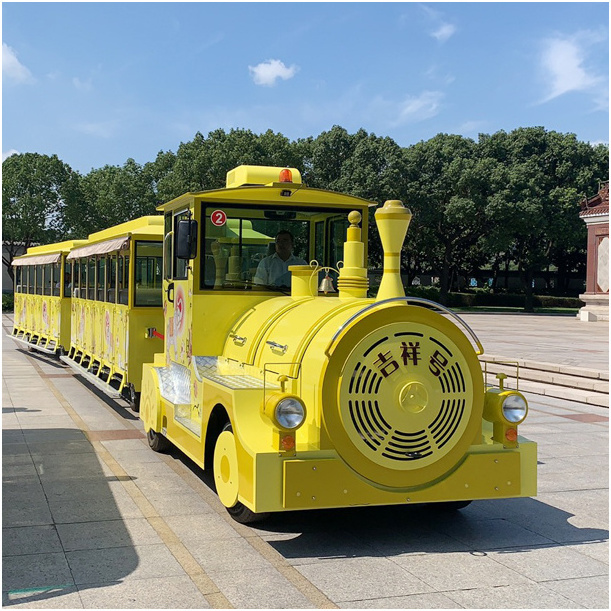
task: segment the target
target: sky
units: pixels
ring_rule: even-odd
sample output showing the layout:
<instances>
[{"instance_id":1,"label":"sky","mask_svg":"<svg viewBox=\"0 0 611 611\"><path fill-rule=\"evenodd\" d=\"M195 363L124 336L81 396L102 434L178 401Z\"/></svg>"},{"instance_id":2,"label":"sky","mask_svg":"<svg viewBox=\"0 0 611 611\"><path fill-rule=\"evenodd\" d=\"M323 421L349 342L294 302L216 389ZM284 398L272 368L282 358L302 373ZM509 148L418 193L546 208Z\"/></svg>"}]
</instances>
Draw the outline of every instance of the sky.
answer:
<instances>
[{"instance_id":1,"label":"sky","mask_svg":"<svg viewBox=\"0 0 611 611\"><path fill-rule=\"evenodd\" d=\"M609 143L609 7L607 2L517 3L354 2L176 3L2 2L2 156L28 152L55 155L81 173L108 165L123 165L129 157L141 164L154 160L159 151L177 151L181 142L190 142L198 131L205 135L216 129L244 128L260 134L270 129L293 140L316 136L338 124L353 133L362 128L381 137L388 136L404 147L445 132L477 139L478 134L534 126L576 135L581 141Z\"/></svg>"}]
</instances>

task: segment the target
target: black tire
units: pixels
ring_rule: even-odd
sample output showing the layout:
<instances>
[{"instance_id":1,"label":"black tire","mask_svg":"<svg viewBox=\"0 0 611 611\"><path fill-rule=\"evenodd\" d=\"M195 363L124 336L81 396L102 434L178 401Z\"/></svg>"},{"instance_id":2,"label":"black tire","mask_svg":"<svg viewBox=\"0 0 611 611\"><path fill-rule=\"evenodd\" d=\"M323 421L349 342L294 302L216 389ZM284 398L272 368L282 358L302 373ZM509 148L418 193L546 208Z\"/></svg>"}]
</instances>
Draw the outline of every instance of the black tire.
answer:
<instances>
[{"instance_id":1,"label":"black tire","mask_svg":"<svg viewBox=\"0 0 611 611\"><path fill-rule=\"evenodd\" d=\"M147 439L149 446L153 451L162 453L166 451L170 448L171 444L165 436L150 429L147 433Z\"/></svg>"},{"instance_id":2,"label":"black tire","mask_svg":"<svg viewBox=\"0 0 611 611\"><path fill-rule=\"evenodd\" d=\"M268 518L270 514L268 512L260 513L256 513L252 511L240 502L238 500L235 505L231 507L226 507L226 510L235 521L242 524L250 524L262 521ZM229 431L229 432L233 433L233 429L231 424L229 421L223 428L221 432Z\"/></svg>"},{"instance_id":3,"label":"black tire","mask_svg":"<svg viewBox=\"0 0 611 611\"><path fill-rule=\"evenodd\" d=\"M266 520L270 516L269 512L259 513L254 513L240 502L238 501L232 508L226 508L227 511L236 522L243 524L250 524Z\"/></svg>"},{"instance_id":4,"label":"black tire","mask_svg":"<svg viewBox=\"0 0 611 611\"><path fill-rule=\"evenodd\" d=\"M136 392L134 385L130 383L123 389L123 396L130 404L131 409L135 412L139 412L140 404L140 393Z\"/></svg>"},{"instance_id":5,"label":"black tire","mask_svg":"<svg viewBox=\"0 0 611 611\"><path fill-rule=\"evenodd\" d=\"M140 411L140 399L141 393L137 392L133 392L133 396L131 401L130 399L131 407L132 405L132 410L137 413Z\"/></svg>"}]
</instances>

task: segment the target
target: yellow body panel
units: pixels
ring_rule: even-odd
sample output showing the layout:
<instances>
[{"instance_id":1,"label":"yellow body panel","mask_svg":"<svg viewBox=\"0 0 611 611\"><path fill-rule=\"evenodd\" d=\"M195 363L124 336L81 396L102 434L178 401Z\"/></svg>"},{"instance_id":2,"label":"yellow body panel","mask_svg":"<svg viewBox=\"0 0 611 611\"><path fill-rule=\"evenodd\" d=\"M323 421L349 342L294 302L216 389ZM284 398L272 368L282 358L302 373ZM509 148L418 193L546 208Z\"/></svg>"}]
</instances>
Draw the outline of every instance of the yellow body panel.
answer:
<instances>
[{"instance_id":1,"label":"yellow body panel","mask_svg":"<svg viewBox=\"0 0 611 611\"><path fill-rule=\"evenodd\" d=\"M29 267L41 267L39 262L54 257L59 268L59 286L55 287L51 279L45 276L44 285L38 293L35 289L28 292L27 285L23 283L15 285L14 304L14 319L13 336L24 340L36 347L55 352L68 349L70 344L70 297L64 295L64 267L66 255L74 248L83 244L84 240L72 240L29 248L26 255L14 259L13 264L16 269L21 267L22 273ZM54 288L58 288L56 296L51 294Z\"/></svg>"},{"instance_id":2,"label":"yellow body panel","mask_svg":"<svg viewBox=\"0 0 611 611\"><path fill-rule=\"evenodd\" d=\"M14 310L15 314L14 321L13 335L22 334L29 336L29 341L34 343L43 348L55 343L57 347L62 346L68 348L70 339L69 298L57 297L46 295L15 293L14 300Z\"/></svg>"},{"instance_id":3,"label":"yellow body panel","mask_svg":"<svg viewBox=\"0 0 611 611\"><path fill-rule=\"evenodd\" d=\"M99 371L106 367L109 369L108 380L115 375L118 382L117 388L120 392L127 383L133 384L136 392L140 392L142 375L142 363L153 359L154 355L162 346L162 340L154 337L147 337L146 332L148 328L161 329L163 324L163 313L161 308L130 308L126 305L90 301L73 297L72 302L72 327L71 352L75 361L79 364L87 361L89 367L95 362L100 364Z\"/></svg>"},{"instance_id":4,"label":"yellow body panel","mask_svg":"<svg viewBox=\"0 0 611 611\"><path fill-rule=\"evenodd\" d=\"M112 389L121 393L129 387L134 392L139 393L141 389L143 363L152 361L155 354L162 349L163 341L149 333L148 329L154 329L159 333L163 333L164 319L162 306L136 306L134 294L136 277L135 260L135 243L156 244L161 249L163 226L163 217L150 216L139 218L90 235L88 240L70 255L71 260L97 260L101 257L116 257L119 252L125 256L127 285L109 289L108 276L105 282L96 276L96 289L86 289L75 290L71 305L71 336L69 359ZM103 300L109 293L127 302L122 304ZM161 304L161 285L155 290Z\"/></svg>"},{"instance_id":5,"label":"yellow body panel","mask_svg":"<svg viewBox=\"0 0 611 611\"><path fill-rule=\"evenodd\" d=\"M163 435L204 469L213 467L219 496L227 507L242 505L255 513L329 507L455 501L531 496L536 494L536 444L517 436L517 425L505 421L501 407L492 415L484 413L485 391L478 353L456 322L424 306L406 304L399 272L400 250L412 214L394 199L376 215L385 251L384 289L375 301L365 297L367 286L366 251L368 209L359 198L305 187L297 178L294 183L278 183L275 176L281 168L243 166L228 174L228 188L182 196L160 207L166 216L166 240L173 245L176 217L198 223L202 241L207 220L201 211L229 205L251 211L238 218L255 220L242 232L234 218L231 227L235 249L261 228L262 218L273 217L282 206L294 211L337 208L338 214L350 214L343 268L339 271L338 296L320 296L306 266L294 266L293 293L282 297L244 282L244 291L217 290L225 284L207 285L200 280L202 246L182 277L164 279L165 349L144 365L141 417L146 430ZM304 420L293 430L279 423L275 410L287 399L303 404ZM313 215L310 242L316 237ZM333 234L316 238L331 241Z\"/></svg>"},{"instance_id":6,"label":"yellow body panel","mask_svg":"<svg viewBox=\"0 0 611 611\"><path fill-rule=\"evenodd\" d=\"M349 469L345 463L337 458L318 458L285 461L283 467L283 493L282 507L267 507L269 511L285 509L310 509L322 507L336 507L371 504L375 505L436 502L451 500L465 500L507 498L518 496L528 496L536 494L536 480L531 477L522 482L521 466L531 467L535 445L529 442L521 445L519 449L511 453L480 446L472 447L456 470L445 478L427 488L401 491L393 491L376 488Z\"/></svg>"}]
</instances>

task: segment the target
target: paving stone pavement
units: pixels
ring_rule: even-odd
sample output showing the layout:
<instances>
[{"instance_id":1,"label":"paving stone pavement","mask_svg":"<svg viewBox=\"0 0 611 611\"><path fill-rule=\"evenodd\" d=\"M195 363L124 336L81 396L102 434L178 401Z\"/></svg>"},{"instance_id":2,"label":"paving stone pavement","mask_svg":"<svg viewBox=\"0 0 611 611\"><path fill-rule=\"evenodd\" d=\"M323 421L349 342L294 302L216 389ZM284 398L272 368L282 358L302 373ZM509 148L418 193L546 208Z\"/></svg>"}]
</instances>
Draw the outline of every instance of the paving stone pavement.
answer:
<instances>
[{"instance_id":1,"label":"paving stone pavement","mask_svg":"<svg viewBox=\"0 0 611 611\"><path fill-rule=\"evenodd\" d=\"M562 316L554 315L515 313L500 314L466 312L458 314L475 332L484 346L485 354L500 355L512 359L522 359L609 372L609 323L605 321L593 322L584 322L571 315Z\"/></svg>"},{"instance_id":2,"label":"paving stone pavement","mask_svg":"<svg viewBox=\"0 0 611 611\"><path fill-rule=\"evenodd\" d=\"M159 456L148 449L139 419L121 403L105 398L52 359L20 350L8 336L2 336L3 415L3 606L22 608L608 608L609 560L608 533L608 409L529 394L530 414L520 432L539 443L539 492L536 498L476 502L454 515L424 507L373 507L278 514L254 528L238 525L229 518L212 490L211 479L177 452ZM602 367L608 360L607 325L555 319L552 337L531 348L524 328L503 345L501 324L515 329L513 321L467 317L484 342L528 350L530 359L555 354L568 361L581 350ZM573 334L585 330L586 340L575 340Z\"/></svg>"}]
</instances>

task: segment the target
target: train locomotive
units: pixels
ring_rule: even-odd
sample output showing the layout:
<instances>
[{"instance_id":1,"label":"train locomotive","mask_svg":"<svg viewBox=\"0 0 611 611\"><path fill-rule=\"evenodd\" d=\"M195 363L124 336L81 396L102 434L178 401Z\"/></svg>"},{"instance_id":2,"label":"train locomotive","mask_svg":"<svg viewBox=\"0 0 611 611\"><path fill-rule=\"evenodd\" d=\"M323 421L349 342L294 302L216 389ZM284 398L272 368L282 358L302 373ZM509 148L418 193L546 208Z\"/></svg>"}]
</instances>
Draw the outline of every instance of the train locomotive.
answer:
<instances>
[{"instance_id":1,"label":"train locomotive","mask_svg":"<svg viewBox=\"0 0 611 611\"><path fill-rule=\"evenodd\" d=\"M372 505L437 503L458 509L471 501L536 495L536 444L520 436L517 430L529 411L525 397L515 389L485 386L479 356L484 349L469 327L447 308L429 301L405 296L400 274L400 253L412 215L397 199L388 201L374 212L384 253L383 275L376 299L368 298L367 231L371 202L344 194L305 187L296 168L241 166L228 173L226 188L184 195L159 207L164 215L164 350L143 366L140 413L151 449L164 452L172 443L204 469L212 468L218 496L233 518L244 523L260 520L270 512ZM259 267L279 230L289 230L299 262L288 267L290 279L280 284L261 284L257 279Z\"/></svg>"}]
</instances>

